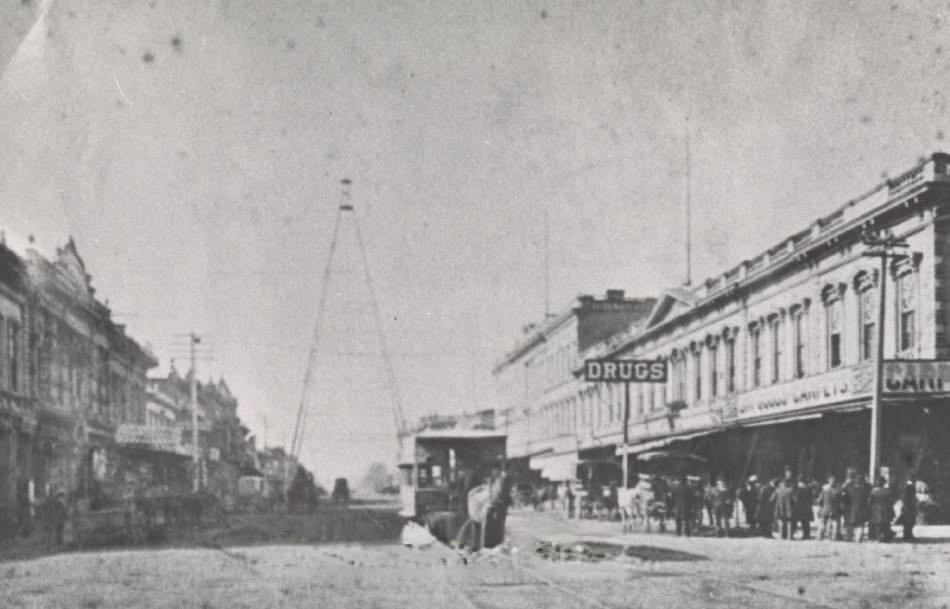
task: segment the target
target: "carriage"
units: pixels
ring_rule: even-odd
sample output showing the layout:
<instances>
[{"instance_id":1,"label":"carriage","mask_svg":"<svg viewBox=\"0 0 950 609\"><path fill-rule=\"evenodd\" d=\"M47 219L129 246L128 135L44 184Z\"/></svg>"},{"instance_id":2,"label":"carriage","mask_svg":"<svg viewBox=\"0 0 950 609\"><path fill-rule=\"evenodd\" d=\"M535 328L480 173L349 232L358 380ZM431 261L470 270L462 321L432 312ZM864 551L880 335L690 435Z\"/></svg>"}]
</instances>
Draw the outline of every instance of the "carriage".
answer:
<instances>
[{"instance_id":1,"label":"carriage","mask_svg":"<svg viewBox=\"0 0 950 609\"><path fill-rule=\"evenodd\" d=\"M661 531L665 530L666 521L669 517L669 498L671 490L683 476L702 477L708 474L708 461L703 457L683 451L669 450L661 450L639 453L636 457L631 469L634 473L635 484L631 487L620 489L618 493L618 502L625 532L638 526L650 531L652 522L656 522Z\"/></svg>"},{"instance_id":2,"label":"carriage","mask_svg":"<svg viewBox=\"0 0 950 609\"><path fill-rule=\"evenodd\" d=\"M492 465L505 461L506 434L492 430L470 429L446 429L442 430L425 430L400 438L400 515L425 526L439 539L445 542L455 538L466 518L468 507L465 484L474 481L485 481Z\"/></svg>"}]
</instances>

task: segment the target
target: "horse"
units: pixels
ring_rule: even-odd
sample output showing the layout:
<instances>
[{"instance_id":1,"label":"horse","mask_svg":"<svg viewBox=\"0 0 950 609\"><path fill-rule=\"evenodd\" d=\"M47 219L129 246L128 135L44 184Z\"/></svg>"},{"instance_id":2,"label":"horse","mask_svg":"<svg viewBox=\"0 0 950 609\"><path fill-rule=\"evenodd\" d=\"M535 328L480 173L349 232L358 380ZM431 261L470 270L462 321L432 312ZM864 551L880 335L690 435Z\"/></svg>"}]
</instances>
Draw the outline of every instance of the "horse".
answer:
<instances>
[{"instance_id":1,"label":"horse","mask_svg":"<svg viewBox=\"0 0 950 609\"><path fill-rule=\"evenodd\" d=\"M661 530L665 528L664 517L664 501L661 488L648 478L641 478L635 487L631 488L618 489L618 506L621 516L623 532L632 531L635 525L639 525L647 531L651 531L651 519L656 519Z\"/></svg>"}]
</instances>

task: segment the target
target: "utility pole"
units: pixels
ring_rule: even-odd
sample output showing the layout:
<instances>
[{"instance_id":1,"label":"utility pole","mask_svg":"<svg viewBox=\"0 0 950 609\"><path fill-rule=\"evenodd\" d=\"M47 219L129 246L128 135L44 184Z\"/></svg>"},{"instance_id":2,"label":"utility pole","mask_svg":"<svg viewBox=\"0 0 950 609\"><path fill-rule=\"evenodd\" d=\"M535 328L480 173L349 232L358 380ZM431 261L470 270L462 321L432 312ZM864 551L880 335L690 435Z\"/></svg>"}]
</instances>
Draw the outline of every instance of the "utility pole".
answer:
<instances>
[{"instance_id":1,"label":"utility pole","mask_svg":"<svg viewBox=\"0 0 950 609\"><path fill-rule=\"evenodd\" d=\"M197 493L200 489L200 466L198 422L196 361L195 347L200 341L200 337L192 332L189 337L191 369L190 374L190 397L192 420L192 441L193 463L194 468L193 477L193 491Z\"/></svg>"},{"instance_id":2,"label":"utility pole","mask_svg":"<svg viewBox=\"0 0 950 609\"><path fill-rule=\"evenodd\" d=\"M623 432L622 436L623 442L623 450L622 463L623 477L622 488L628 488L629 464L629 456L627 452L627 448L629 444L629 426L631 405L630 402L630 382L624 383L624 400L623 423Z\"/></svg>"},{"instance_id":3,"label":"utility pole","mask_svg":"<svg viewBox=\"0 0 950 609\"><path fill-rule=\"evenodd\" d=\"M871 426L869 472L869 479L873 483L879 473L881 458L881 423L883 388L883 371L884 351L887 266L888 259L899 259L907 256L903 254L893 254L892 249L908 247L906 242L898 239L891 234L877 235L866 234L863 238L864 244L874 249L864 252L865 256L881 258L879 289L878 317L876 353L874 367L874 388L871 407Z\"/></svg>"},{"instance_id":4,"label":"utility pole","mask_svg":"<svg viewBox=\"0 0 950 609\"><path fill-rule=\"evenodd\" d=\"M691 161L690 138L689 116L687 114L686 125L686 226L686 286L690 286L692 277L692 266L691 253L692 249L691 238Z\"/></svg>"}]
</instances>

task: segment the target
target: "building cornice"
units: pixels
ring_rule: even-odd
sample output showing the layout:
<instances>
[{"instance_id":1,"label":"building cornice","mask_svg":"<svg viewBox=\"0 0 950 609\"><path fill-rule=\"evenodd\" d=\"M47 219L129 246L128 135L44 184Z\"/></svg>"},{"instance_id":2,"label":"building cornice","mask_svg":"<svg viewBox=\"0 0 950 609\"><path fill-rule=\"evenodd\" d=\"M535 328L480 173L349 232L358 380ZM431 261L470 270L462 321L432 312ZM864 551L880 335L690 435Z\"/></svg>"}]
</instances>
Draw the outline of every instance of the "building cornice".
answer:
<instances>
[{"instance_id":1,"label":"building cornice","mask_svg":"<svg viewBox=\"0 0 950 609\"><path fill-rule=\"evenodd\" d=\"M843 242L853 243L859 241L862 230L880 224L898 214L906 214L911 206L927 201L932 193L950 194L950 177L946 174L950 156L937 152L926 162L856 199L812 224L812 231L817 233L817 239L813 238L803 242L800 249L790 250L768 264L749 273L749 262L745 261L736 268L726 272L721 277L736 276L735 280L701 299L690 309L622 342L608 352L605 356L616 356L630 350L671 329L688 323L711 307L722 305L724 301L732 301L751 291L758 285L779 275L812 263L830 249L841 246ZM858 205L863 201L876 194L884 187L890 187L893 191L886 202L839 224L834 219L842 216L844 210ZM934 172L933 179L920 182L908 182L909 178L938 164L944 167L943 172ZM790 243L806 231L802 231L783 241L782 244ZM772 248L763 257L778 249ZM827 231L822 234L822 227L827 227Z\"/></svg>"}]
</instances>

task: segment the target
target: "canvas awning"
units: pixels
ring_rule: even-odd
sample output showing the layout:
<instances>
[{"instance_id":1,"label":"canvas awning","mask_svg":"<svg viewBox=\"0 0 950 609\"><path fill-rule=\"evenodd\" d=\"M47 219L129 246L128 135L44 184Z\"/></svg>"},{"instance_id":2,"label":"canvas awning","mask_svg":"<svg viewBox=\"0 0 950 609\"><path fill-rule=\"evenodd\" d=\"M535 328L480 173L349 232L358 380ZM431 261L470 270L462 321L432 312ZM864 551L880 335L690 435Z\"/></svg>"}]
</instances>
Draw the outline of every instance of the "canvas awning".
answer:
<instances>
[{"instance_id":1,"label":"canvas awning","mask_svg":"<svg viewBox=\"0 0 950 609\"><path fill-rule=\"evenodd\" d=\"M635 454L666 447L673 442L692 438L713 433L720 430L704 430L696 432L674 435L629 445L625 446L621 445L616 448L616 455L621 456L627 454Z\"/></svg>"},{"instance_id":2,"label":"canvas awning","mask_svg":"<svg viewBox=\"0 0 950 609\"><path fill-rule=\"evenodd\" d=\"M578 459L576 452L566 453L567 454L551 455L548 454L531 457L529 463L529 468L541 471L541 477L551 481L563 481L575 478L576 474L576 466Z\"/></svg>"}]
</instances>

